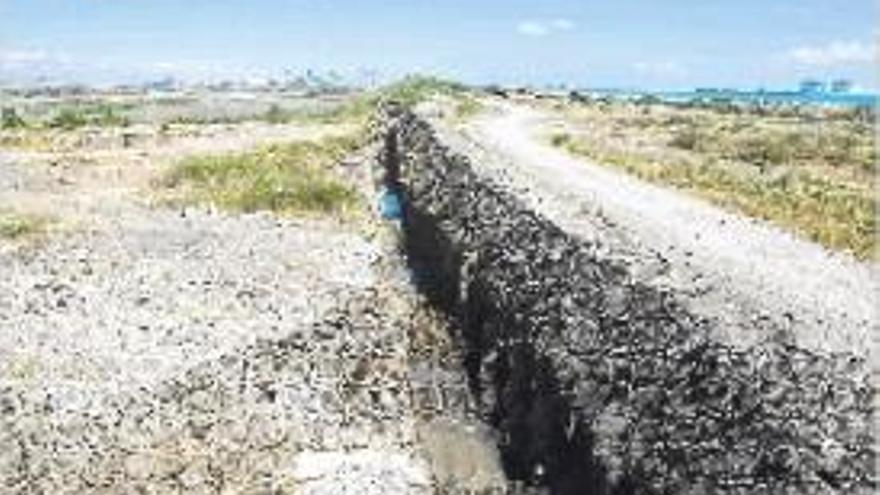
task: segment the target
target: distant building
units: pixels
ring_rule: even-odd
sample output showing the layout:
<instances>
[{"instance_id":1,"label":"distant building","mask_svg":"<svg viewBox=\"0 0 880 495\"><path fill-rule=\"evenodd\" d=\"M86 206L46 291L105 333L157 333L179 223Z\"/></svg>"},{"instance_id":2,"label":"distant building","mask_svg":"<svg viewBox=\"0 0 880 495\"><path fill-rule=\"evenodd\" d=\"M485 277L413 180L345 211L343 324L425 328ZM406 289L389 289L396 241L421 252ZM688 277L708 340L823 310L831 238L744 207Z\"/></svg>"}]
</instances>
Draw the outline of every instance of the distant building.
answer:
<instances>
[{"instance_id":1,"label":"distant building","mask_svg":"<svg viewBox=\"0 0 880 495\"><path fill-rule=\"evenodd\" d=\"M178 88L178 84L176 80L172 77L166 77L161 79L153 81L150 81L144 84L145 89L152 91L163 92L168 92L173 91Z\"/></svg>"},{"instance_id":2,"label":"distant building","mask_svg":"<svg viewBox=\"0 0 880 495\"><path fill-rule=\"evenodd\" d=\"M851 91L853 86L852 81L844 79L834 80L831 84L831 91L835 93L847 93Z\"/></svg>"},{"instance_id":3,"label":"distant building","mask_svg":"<svg viewBox=\"0 0 880 495\"><path fill-rule=\"evenodd\" d=\"M800 91L803 93L810 93L825 92L825 85L823 82L816 80L805 80L800 83Z\"/></svg>"}]
</instances>

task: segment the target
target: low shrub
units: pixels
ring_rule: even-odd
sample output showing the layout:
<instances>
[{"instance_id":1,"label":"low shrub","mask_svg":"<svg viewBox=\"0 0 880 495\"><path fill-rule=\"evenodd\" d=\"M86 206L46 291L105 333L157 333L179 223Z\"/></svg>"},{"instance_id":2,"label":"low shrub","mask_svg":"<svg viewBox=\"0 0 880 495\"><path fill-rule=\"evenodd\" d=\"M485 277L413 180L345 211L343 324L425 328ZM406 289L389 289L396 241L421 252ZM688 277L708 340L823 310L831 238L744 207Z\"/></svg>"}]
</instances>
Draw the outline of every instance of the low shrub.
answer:
<instances>
[{"instance_id":1,"label":"low shrub","mask_svg":"<svg viewBox=\"0 0 880 495\"><path fill-rule=\"evenodd\" d=\"M784 141L773 135L761 134L754 134L736 139L734 146L734 151L733 158L749 163L757 165L780 164L787 162L792 156L793 151Z\"/></svg>"},{"instance_id":2,"label":"low shrub","mask_svg":"<svg viewBox=\"0 0 880 495\"><path fill-rule=\"evenodd\" d=\"M676 131L669 143L670 146L686 150L693 150L697 149L700 141L700 137L695 126L691 125L688 125Z\"/></svg>"},{"instance_id":3,"label":"low shrub","mask_svg":"<svg viewBox=\"0 0 880 495\"><path fill-rule=\"evenodd\" d=\"M27 124L21 116L17 112L15 108L8 108L4 107L0 113L0 129L17 129L27 127Z\"/></svg>"},{"instance_id":4,"label":"low shrub","mask_svg":"<svg viewBox=\"0 0 880 495\"><path fill-rule=\"evenodd\" d=\"M70 108L64 108L57 113L48 123L48 127L66 130L73 130L87 125L90 123L83 112Z\"/></svg>"},{"instance_id":5,"label":"low shrub","mask_svg":"<svg viewBox=\"0 0 880 495\"><path fill-rule=\"evenodd\" d=\"M72 130L86 126L109 127L125 127L131 124L129 119L111 105L107 104L102 104L94 106L74 106L61 108L47 124L48 127L66 130Z\"/></svg>"},{"instance_id":6,"label":"low shrub","mask_svg":"<svg viewBox=\"0 0 880 495\"><path fill-rule=\"evenodd\" d=\"M0 211L0 239L16 240L36 235L44 232L49 223L48 219L41 216L21 214L5 211Z\"/></svg>"}]
</instances>

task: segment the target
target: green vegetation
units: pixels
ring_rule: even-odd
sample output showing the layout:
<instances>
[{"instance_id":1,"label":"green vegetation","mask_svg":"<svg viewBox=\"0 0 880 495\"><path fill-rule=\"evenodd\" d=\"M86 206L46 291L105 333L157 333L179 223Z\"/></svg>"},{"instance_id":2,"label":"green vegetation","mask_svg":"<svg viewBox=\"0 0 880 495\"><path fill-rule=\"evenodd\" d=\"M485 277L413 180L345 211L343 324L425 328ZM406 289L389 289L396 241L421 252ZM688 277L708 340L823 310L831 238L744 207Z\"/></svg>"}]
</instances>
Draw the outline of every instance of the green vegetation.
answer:
<instances>
[{"instance_id":1,"label":"green vegetation","mask_svg":"<svg viewBox=\"0 0 880 495\"><path fill-rule=\"evenodd\" d=\"M270 108L265 113L262 117L262 120L272 124L278 124L287 122L289 119L288 115L280 106L276 104L272 104Z\"/></svg>"},{"instance_id":2,"label":"green vegetation","mask_svg":"<svg viewBox=\"0 0 880 495\"><path fill-rule=\"evenodd\" d=\"M163 185L178 192L185 201L209 203L232 210L250 212L263 210L286 214L321 214L344 215L354 210L359 200L358 193L338 176L334 167L343 157L361 145L363 135L378 103L384 100L394 100L407 105L413 105L439 95L455 98L457 117L471 116L480 110L480 104L463 86L434 79L413 77L375 92L354 96L334 105L314 108L288 110L279 104L270 106L258 119L270 123L304 123L348 125L357 130L348 136L327 138L313 142L308 141L269 146L245 153L191 157L180 162L164 177Z\"/></svg>"},{"instance_id":3,"label":"green vegetation","mask_svg":"<svg viewBox=\"0 0 880 495\"><path fill-rule=\"evenodd\" d=\"M610 101L603 103L587 100L574 103L547 102L543 105L564 118L567 129L550 137L552 144L575 154L591 157L598 163L617 167L648 181L669 185L700 195L717 204L776 224L833 249L849 251L861 259L876 257L875 184L877 158L874 112L867 109L833 109L810 106L788 107L747 107L730 104L673 105L654 102L631 103Z\"/></svg>"},{"instance_id":4,"label":"green vegetation","mask_svg":"<svg viewBox=\"0 0 880 495\"><path fill-rule=\"evenodd\" d=\"M686 150L697 150L701 142L701 137L694 125L689 125L675 133L675 134L669 143L671 146Z\"/></svg>"},{"instance_id":5,"label":"green vegetation","mask_svg":"<svg viewBox=\"0 0 880 495\"><path fill-rule=\"evenodd\" d=\"M57 113L48 123L49 128L58 128L66 130L73 130L88 125L89 122L84 113L72 108L64 108Z\"/></svg>"},{"instance_id":6,"label":"green vegetation","mask_svg":"<svg viewBox=\"0 0 880 495\"><path fill-rule=\"evenodd\" d=\"M340 104L317 109L310 109L286 111L272 106L260 119L269 122L295 122L327 124L353 123L366 124L372 116L381 101L393 101L408 107L412 107L436 97L445 97L453 99L455 103L455 113L458 118L467 118L479 112L482 108L476 97L470 93L467 87L461 84L432 77L420 76L408 76L400 81L371 92L352 97Z\"/></svg>"},{"instance_id":7,"label":"green vegetation","mask_svg":"<svg viewBox=\"0 0 880 495\"><path fill-rule=\"evenodd\" d=\"M0 133L0 148L5 148L21 150L36 151L43 151L51 149L51 141L44 133L40 132L16 130L16 132L6 133Z\"/></svg>"},{"instance_id":8,"label":"green vegetation","mask_svg":"<svg viewBox=\"0 0 880 495\"><path fill-rule=\"evenodd\" d=\"M480 113L484 108L482 103L475 97L469 94L459 95L455 110L455 117L461 120L466 120Z\"/></svg>"},{"instance_id":9,"label":"green vegetation","mask_svg":"<svg viewBox=\"0 0 880 495\"><path fill-rule=\"evenodd\" d=\"M366 122L375 106L375 98L367 95L357 95L340 102L327 103L315 106L292 108L286 108L283 104L273 103L264 111L234 116L226 115L221 115L209 117L190 115L179 115L164 123L167 126L172 124L189 125L230 124L238 124L249 121L259 121L278 125L283 124L318 125L349 124L362 124Z\"/></svg>"},{"instance_id":10,"label":"green vegetation","mask_svg":"<svg viewBox=\"0 0 880 495\"><path fill-rule=\"evenodd\" d=\"M207 117L191 115L178 115L163 123L162 125L168 126L173 124L182 125L201 125L224 124L238 124L248 120L248 118L242 117L220 116Z\"/></svg>"},{"instance_id":11,"label":"green vegetation","mask_svg":"<svg viewBox=\"0 0 880 495\"><path fill-rule=\"evenodd\" d=\"M165 178L164 186L183 190L188 200L214 204L228 209L249 212L265 210L286 214L326 214L343 215L352 211L358 201L358 194L352 187L344 183L333 169L342 158L362 144L359 136L329 137L316 142L306 141L267 146L251 152L211 156L197 156L186 159L173 168Z\"/></svg>"},{"instance_id":12,"label":"green vegetation","mask_svg":"<svg viewBox=\"0 0 880 495\"><path fill-rule=\"evenodd\" d=\"M385 99L394 101L406 106L413 106L437 96L444 96L457 98L468 91L467 87L462 84L433 77L423 76L408 76L400 81L383 88L381 96Z\"/></svg>"},{"instance_id":13,"label":"green vegetation","mask_svg":"<svg viewBox=\"0 0 880 495\"><path fill-rule=\"evenodd\" d=\"M669 145L683 150L696 151L722 159L733 159L759 166L790 164L817 165L834 168L847 166L871 173L877 161L877 155L870 129L858 129L853 125L837 123L833 127L824 129L820 126L807 127L802 125L776 126L767 128L742 122L732 122L723 127L690 123L674 129Z\"/></svg>"},{"instance_id":14,"label":"green vegetation","mask_svg":"<svg viewBox=\"0 0 880 495\"><path fill-rule=\"evenodd\" d=\"M436 97L446 98L454 101L454 118L462 120L472 117L482 111L482 105L476 96L472 93L468 87L462 84L433 77L419 76L408 76L402 80L386 87L380 92L379 100L393 101L408 107L412 107Z\"/></svg>"},{"instance_id":15,"label":"green vegetation","mask_svg":"<svg viewBox=\"0 0 880 495\"><path fill-rule=\"evenodd\" d=\"M337 124L352 123L360 125L368 122L377 106L381 101L394 101L405 106L411 107L435 97L445 97L454 100L455 117L459 119L469 118L482 110L482 106L476 97L470 93L466 86L432 77L410 76L398 82L382 88L377 91L366 93L351 97L343 102L318 108L286 109L276 103L255 119L274 124L291 123Z\"/></svg>"},{"instance_id":16,"label":"green vegetation","mask_svg":"<svg viewBox=\"0 0 880 495\"><path fill-rule=\"evenodd\" d=\"M18 129L27 127L27 124L14 108L8 108L4 107L0 113L0 129Z\"/></svg>"},{"instance_id":17,"label":"green vegetation","mask_svg":"<svg viewBox=\"0 0 880 495\"><path fill-rule=\"evenodd\" d=\"M436 97L441 97L451 100L454 116L459 119L471 117L483 108L475 93L462 84L425 76L409 76L397 82L375 90L356 93L341 93L316 97L304 105L299 96L290 99L278 99L265 106L259 105L253 110L221 112L213 115L200 114L199 109L166 116L161 125L199 125L222 124L233 125L251 121L257 121L271 124L322 125L353 124L367 124L380 102L392 100L406 106L413 106ZM66 129L73 129L87 125L114 125L114 119L126 114L115 111L119 104L110 105L101 112L84 104L58 109L50 122L50 127ZM183 98L156 99L157 105L189 104L191 99Z\"/></svg>"},{"instance_id":18,"label":"green vegetation","mask_svg":"<svg viewBox=\"0 0 880 495\"><path fill-rule=\"evenodd\" d=\"M328 124L342 124L346 123L360 125L366 125L376 106L376 101L374 95L363 94L351 98L340 104L314 110L299 111L291 114L291 120L305 123Z\"/></svg>"},{"instance_id":19,"label":"green vegetation","mask_svg":"<svg viewBox=\"0 0 880 495\"><path fill-rule=\"evenodd\" d=\"M164 96L162 97L154 99L150 101L157 106L166 107L181 107L199 102L197 98L190 96Z\"/></svg>"},{"instance_id":20,"label":"green vegetation","mask_svg":"<svg viewBox=\"0 0 880 495\"><path fill-rule=\"evenodd\" d=\"M39 216L23 214L0 210L0 239L18 240L27 237L38 235L44 233L49 223L47 218Z\"/></svg>"},{"instance_id":21,"label":"green vegetation","mask_svg":"<svg viewBox=\"0 0 880 495\"><path fill-rule=\"evenodd\" d=\"M605 149L565 133L551 135L552 144L574 154L589 157L600 163L612 165L647 181L664 184L695 193L723 207L728 207L791 229L830 248L846 250L863 259L876 257L876 231L873 189L870 183L860 187L805 168L779 165L800 152L776 141L750 142L736 152L735 157L746 161L777 164L773 167L745 170L731 162L705 155L697 159L689 158L673 162L663 161L636 153ZM687 149L696 149L707 145L704 139L692 140L687 133L674 139L676 146Z\"/></svg>"},{"instance_id":22,"label":"green vegetation","mask_svg":"<svg viewBox=\"0 0 880 495\"><path fill-rule=\"evenodd\" d=\"M115 105L107 104L99 104L95 105L81 105L62 107L47 123L47 127L68 130L74 130L85 126L108 127L124 127L130 124L129 119L122 114L122 110Z\"/></svg>"}]
</instances>

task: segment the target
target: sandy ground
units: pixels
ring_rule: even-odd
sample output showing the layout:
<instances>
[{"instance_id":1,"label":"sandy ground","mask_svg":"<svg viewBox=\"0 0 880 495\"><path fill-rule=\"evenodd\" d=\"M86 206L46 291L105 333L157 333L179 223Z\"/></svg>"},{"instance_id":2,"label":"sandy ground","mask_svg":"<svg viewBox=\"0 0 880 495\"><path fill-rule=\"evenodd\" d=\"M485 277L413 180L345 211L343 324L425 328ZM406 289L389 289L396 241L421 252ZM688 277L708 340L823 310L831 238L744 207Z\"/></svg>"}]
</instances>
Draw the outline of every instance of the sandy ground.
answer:
<instances>
[{"instance_id":1,"label":"sandy ground","mask_svg":"<svg viewBox=\"0 0 880 495\"><path fill-rule=\"evenodd\" d=\"M0 493L292 493L339 494L428 493L448 482L477 483L478 488L505 484L489 438L467 419L467 392L462 372L448 361L441 376L436 352L419 358L410 342L412 332L445 331L425 315L395 260L394 240L386 235L367 237L361 229L329 221L281 219L268 214L238 215L197 207L172 209L153 202L150 184L170 162L189 153L240 150L262 143L318 137L343 129L250 125L207 129L160 144L147 140L127 148L95 146L66 153L0 153L0 208L52 217L54 224L47 236L19 242L0 239ZM458 397L458 408L443 403L445 396ZM447 444L470 455L451 456Z\"/></svg>"},{"instance_id":2,"label":"sandy ground","mask_svg":"<svg viewBox=\"0 0 880 495\"><path fill-rule=\"evenodd\" d=\"M167 135L159 134L155 127L143 126L126 130L105 129L94 135L84 131L71 137L69 145L60 145L49 151L0 150L0 206L23 212L53 217L62 224L55 227L92 228L117 218L119 211L114 211L117 205L133 201L146 204L152 195L150 182L175 161L192 154L231 152L250 149L256 146L301 139L314 139L324 136L344 134L348 129L343 126L270 125L260 122L235 125L179 126ZM130 146L122 146L125 132L133 136Z\"/></svg>"},{"instance_id":3,"label":"sandy ground","mask_svg":"<svg viewBox=\"0 0 880 495\"><path fill-rule=\"evenodd\" d=\"M0 207L55 217L54 231L34 244L0 241L0 493L118 493L141 489L148 493L430 493L439 483L469 480L484 488L504 482L485 431L448 418L450 397L467 402L460 371L449 365L439 373L433 352L415 360L410 329L422 316L404 281L389 283L388 245L331 223L283 220L267 215L234 215L197 208L169 209L153 204L149 183L175 158L194 152L235 150L261 143L316 136L333 129L256 126L252 128L218 126L160 144L148 137L123 150L115 145L53 154L0 152ZM640 280L684 294L695 313L722 320L723 337L741 346L766 338L789 338L813 350L865 354L876 341L876 267L828 251L761 223L720 210L689 196L651 185L553 149L539 138L550 118L527 108L503 105L449 135L476 156L475 165L569 232L594 242L629 265ZM416 414L416 402L426 402L435 414Z\"/></svg>"},{"instance_id":4,"label":"sandy ground","mask_svg":"<svg viewBox=\"0 0 880 495\"><path fill-rule=\"evenodd\" d=\"M768 337L765 328L787 328L787 333L772 338L793 338L802 346L828 353L847 351L864 356L871 344L877 345L877 267L799 239L764 223L720 210L696 198L668 189L648 184L610 168L569 156L545 143L541 136L553 123L552 117L524 106L500 104L466 127L462 144L483 159L475 161L495 180L503 182L536 209L570 232L602 245L608 252L633 266L637 276L654 284L688 294L690 306L699 314L722 319L725 338L742 346Z\"/></svg>"}]
</instances>

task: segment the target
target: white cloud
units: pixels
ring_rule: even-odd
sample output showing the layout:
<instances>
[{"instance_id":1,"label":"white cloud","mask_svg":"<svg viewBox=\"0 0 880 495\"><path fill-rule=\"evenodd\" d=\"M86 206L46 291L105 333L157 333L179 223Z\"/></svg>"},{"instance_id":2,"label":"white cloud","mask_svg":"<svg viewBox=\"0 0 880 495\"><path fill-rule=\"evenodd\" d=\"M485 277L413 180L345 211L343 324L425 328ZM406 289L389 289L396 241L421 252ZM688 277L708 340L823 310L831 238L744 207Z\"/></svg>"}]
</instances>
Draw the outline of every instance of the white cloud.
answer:
<instances>
[{"instance_id":1,"label":"white cloud","mask_svg":"<svg viewBox=\"0 0 880 495\"><path fill-rule=\"evenodd\" d=\"M559 18L551 21L550 25L554 28L561 31L569 31L575 29L575 23L569 19Z\"/></svg>"},{"instance_id":2,"label":"white cloud","mask_svg":"<svg viewBox=\"0 0 880 495\"><path fill-rule=\"evenodd\" d=\"M251 77L268 78L275 74L265 68L234 65L222 60L183 60L171 59L151 61L138 61L102 58L76 58L61 51L47 50L5 46L0 46L0 81L27 82L47 80L58 82L116 83L130 81L139 81L169 76L186 81L211 81L229 78L239 78Z\"/></svg>"},{"instance_id":3,"label":"white cloud","mask_svg":"<svg viewBox=\"0 0 880 495\"><path fill-rule=\"evenodd\" d=\"M790 59L803 65L828 67L833 66L870 63L876 59L876 47L870 44L857 41L833 41L823 46L805 46L792 49L787 53Z\"/></svg>"},{"instance_id":4,"label":"white cloud","mask_svg":"<svg viewBox=\"0 0 880 495\"><path fill-rule=\"evenodd\" d=\"M535 21L524 21L518 24L517 29L518 32L523 35L535 37L543 37L550 33L550 29L542 23Z\"/></svg>"},{"instance_id":5,"label":"white cloud","mask_svg":"<svg viewBox=\"0 0 880 495\"><path fill-rule=\"evenodd\" d=\"M526 36L535 37L543 37L556 32L573 30L576 26L572 20L560 18L549 20L526 20L519 23L516 28L519 33Z\"/></svg>"},{"instance_id":6,"label":"white cloud","mask_svg":"<svg viewBox=\"0 0 880 495\"><path fill-rule=\"evenodd\" d=\"M29 64L43 62L49 60L50 56L47 52L40 50L8 49L4 49L0 48L0 64Z\"/></svg>"},{"instance_id":7,"label":"white cloud","mask_svg":"<svg viewBox=\"0 0 880 495\"><path fill-rule=\"evenodd\" d=\"M145 77L171 77L185 81L210 81L230 78L243 79L248 78L269 79L277 75L268 69L255 66L247 66L231 64L222 60L194 59L172 59L140 64L135 63L126 65L124 69Z\"/></svg>"},{"instance_id":8,"label":"white cloud","mask_svg":"<svg viewBox=\"0 0 880 495\"><path fill-rule=\"evenodd\" d=\"M158 71L176 71L181 69L180 63L174 62L170 62L165 61L161 62L157 62L152 64L152 68Z\"/></svg>"}]
</instances>

